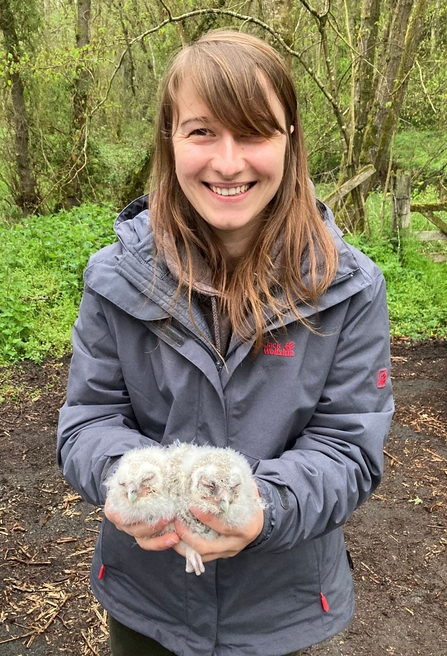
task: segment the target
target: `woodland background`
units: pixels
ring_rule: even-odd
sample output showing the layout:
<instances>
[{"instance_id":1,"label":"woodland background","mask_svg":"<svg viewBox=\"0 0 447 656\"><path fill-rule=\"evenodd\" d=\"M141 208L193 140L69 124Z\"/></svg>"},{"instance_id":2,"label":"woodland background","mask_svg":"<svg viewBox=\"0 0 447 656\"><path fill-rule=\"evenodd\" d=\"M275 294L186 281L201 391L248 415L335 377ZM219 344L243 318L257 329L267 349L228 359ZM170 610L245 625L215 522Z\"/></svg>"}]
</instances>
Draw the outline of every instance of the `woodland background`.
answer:
<instances>
[{"instance_id":1,"label":"woodland background","mask_svg":"<svg viewBox=\"0 0 447 656\"><path fill-rule=\"evenodd\" d=\"M328 656L437 656L445 652L447 599L446 470L447 240L419 242L414 233L425 230L438 238L433 220L446 222L447 166L447 2L441 0L260 0L233 2L226 0L58 0L0 0L0 509L0 652L6 656L107 655L106 618L88 590L89 564L101 516L67 486L55 464L54 443L58 410L64 399L71 346L70 337L82 292L82 274L90 254L112 240L115 212L144 191L150 167L157 88L170 55L205 31L223 26L254 33L275 45L288 61L297 87L313 178L319 198L330 201L347 239L377 261L386 278L391 325L393 376L397 412L385 453L386 474L381 488L347 525L347 544L353 558L358 603L356 620L342 635L305 651ZM392 219L399 171L407 171L411 179L411 229ZM375 172L338 203L333 191L364 170Z\"/></svg>"},{"instance_id":2,"label":"woodland background","mask_svg":"<svg viewBox=\"0 0 447 656\"><path fill-rule=\"evenodd\" d=\"M447 190L447 3L439 0L258 0L235 2L220 0L28 0L0 0L0 283L5 293L0 302L0 364L28 358L38 362L48 353L59 355L69 349L70 332L82 288L82 271L91 252L113 239L112 227L115 211L145 191L151 160L157 89L169 58L180 48L210 29L227 26L253 33L272 43L286 58L296 83L313 178L322 199L365 168L375 172L361 185L333 205L338 223L352 241L380 264L387 278L393 335L414 339L447 336L446 265L426 257L446 253L445 241L420 243L391 223L390 195L396 170L410 171L413 201L444 203ZM435 226L417 212L412 217L413 229L432 230Z\"/></svg>"}]
</instances>

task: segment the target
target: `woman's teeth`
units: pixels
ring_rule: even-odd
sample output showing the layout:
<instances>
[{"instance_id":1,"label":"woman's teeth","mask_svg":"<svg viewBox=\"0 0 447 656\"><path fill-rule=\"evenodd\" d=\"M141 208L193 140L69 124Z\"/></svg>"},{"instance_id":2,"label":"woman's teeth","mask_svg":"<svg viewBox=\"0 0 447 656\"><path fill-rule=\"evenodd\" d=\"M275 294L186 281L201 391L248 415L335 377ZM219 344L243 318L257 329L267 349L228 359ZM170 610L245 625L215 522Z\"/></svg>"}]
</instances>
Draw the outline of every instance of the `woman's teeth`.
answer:
<instances>
[{"instance_id":1,"label":"woman's teeth","mask_svg":"<svg viewBox=\"0 0 447 656\"><path fill-rule=\"evenodd\" d=\"M228 188L221 188L213 186L214 185L209 185L209 188L215 193L219 195L226 196L233 196L244 193L250 188L250 184L245 185L236 187Z\"/></svg>"}]
</instances>

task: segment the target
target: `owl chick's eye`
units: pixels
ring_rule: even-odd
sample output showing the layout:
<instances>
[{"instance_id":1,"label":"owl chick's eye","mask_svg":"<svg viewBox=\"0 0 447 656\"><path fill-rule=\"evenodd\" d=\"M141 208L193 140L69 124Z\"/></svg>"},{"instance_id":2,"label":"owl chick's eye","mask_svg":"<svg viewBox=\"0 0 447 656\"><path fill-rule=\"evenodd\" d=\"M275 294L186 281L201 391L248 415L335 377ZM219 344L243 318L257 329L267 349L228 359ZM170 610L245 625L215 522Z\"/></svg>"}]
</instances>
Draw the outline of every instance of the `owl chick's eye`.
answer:
<instances>
[{"instance_id":1,"label":"owl chick's eye","mask_svg":"<svg viewBox=\"0 0 447 656\"><path fill-rule=\"evenodd\" d=\"M147 485L149 483L154 479L155 475L154 473L144 477L141 482L142 482L143 485Z\"/></svg>"},{"instance_id":2,"label":"owl chick's eye","mask_svg":"<svg viewBox=\"0 0 447 656\"><path fill-rule=\"evenodd\" d=\"M201 485L209 489L214 491L216 489L216 485L213 483L202 479L201 481Z\"/></svg>"}]
</instances>

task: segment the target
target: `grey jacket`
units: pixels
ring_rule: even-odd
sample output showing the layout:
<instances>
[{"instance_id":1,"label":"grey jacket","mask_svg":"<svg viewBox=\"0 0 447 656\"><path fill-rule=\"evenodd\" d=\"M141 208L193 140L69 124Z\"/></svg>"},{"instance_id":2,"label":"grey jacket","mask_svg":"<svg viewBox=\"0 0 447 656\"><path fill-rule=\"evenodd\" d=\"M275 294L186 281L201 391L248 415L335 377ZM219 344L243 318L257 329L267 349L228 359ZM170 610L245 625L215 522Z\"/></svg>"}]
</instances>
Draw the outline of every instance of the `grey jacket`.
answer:
<instances>
[{"instance_id":1,"label":"grey jacket","mask_svg":"<svg viewBox=\"0 0 447 656\"><path fill-rule=\"evenodd\" d=\"M232 447L248 457L262 495L269 503L263 531L257 540L237 556L208 563L202 577L184 573L184 559L174 551L150 552L140 549L131 538L105 519L93 558L91 582L94 594L111 615L136 631L152 637L180 656L278 656L314 644L344 629L354 613L353 587L341 527L376 488L382 476L384 446L393 411L389 369L389 332L384 281L380 270L364 255L344 243L326 208L326 217L339 249L339 270L318 308L300 307L314 327L313 332L290 316L283 327L273 316L263 349L254 357L252 342L231 338L224 368L190 319L186 295L173 302L177 284L161 260L154 269L153 239L144 197L129 205L116 220L118 242L93 255L85 272L85 292L73 334L73 355L66 402L60 413L58 456L66 480L90 503L102 506L105 500L104 478L116 459L129 449L154 443L169 444L176 440ZM197 302L192 311L198 328L212 341L210 329Z\"/></svg>"}]
</instances>

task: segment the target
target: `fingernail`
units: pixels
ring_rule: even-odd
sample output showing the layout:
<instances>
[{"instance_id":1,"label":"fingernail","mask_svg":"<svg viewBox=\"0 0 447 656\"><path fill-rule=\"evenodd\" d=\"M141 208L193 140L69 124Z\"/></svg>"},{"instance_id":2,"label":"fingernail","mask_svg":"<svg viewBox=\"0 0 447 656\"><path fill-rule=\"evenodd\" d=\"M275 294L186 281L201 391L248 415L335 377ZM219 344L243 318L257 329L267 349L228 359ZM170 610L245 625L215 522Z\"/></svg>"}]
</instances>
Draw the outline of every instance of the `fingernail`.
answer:
<instances>
[{"instance_id":1,"label":"fingernail","mask_svg":"<svg viewBox=\"0 0 447 656\"><path fill-rule=\"evenodd\" d=\"M178 540L177 540L174 538L168 538L166 541L166 545L169 547L171 547L177 544Z\"/></svg>"}]
</instances>

